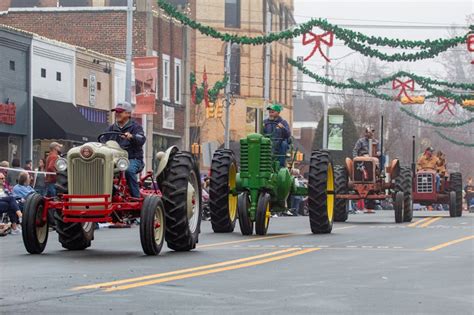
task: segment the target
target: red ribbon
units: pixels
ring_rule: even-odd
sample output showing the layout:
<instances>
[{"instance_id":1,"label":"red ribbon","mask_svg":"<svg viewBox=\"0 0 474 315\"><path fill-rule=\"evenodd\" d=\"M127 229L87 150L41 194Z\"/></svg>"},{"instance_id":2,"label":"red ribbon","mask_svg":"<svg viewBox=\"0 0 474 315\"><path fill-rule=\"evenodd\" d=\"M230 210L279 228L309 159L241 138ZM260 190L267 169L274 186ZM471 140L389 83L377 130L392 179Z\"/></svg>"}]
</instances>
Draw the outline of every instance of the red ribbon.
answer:
<instances>
[{"instance_id":1,"label":"red ribbon","mask_svg":"<svg viewBox=\"0 0 474 315\"><path fill-rule=\"evenodd\" d=\"M407 93L407 89L413 92L414 91L415 83L413 79L408 80L403 82L398 79L394 79L392 83L392 90L396 90L400 88L400 92L399 93L395 99L398 100L400 99L402 94L403 94L407 97L410 102L412 102L412 100L408 94Z\"/></svg>"},{"instance_id":2,"label":"red ribbon","mask_svg":"<svg viewBox=\"0 0 474 315\"><path fill-rule=\"evenodd\" d=\"M438 113L438 115L442 114L445 110L448 110L453 116L455 115L452 111L450 107L455 105L455 101L453 100L451 100L445 97L438 97L438 99L437 104L441 106L445 105L444 106Z\"/></svg>"},{"instance_id":3,"label":"red ribbon","mask_svg":"<svg viewBox=\"0 0 474 315\"><path fill-rule=\"evenodd\" d=\"M303 46L305 46L314 43L314 46L310 54L305 58L304 57L304 61L306 61L313 57L313 55L317 52L315 51L319 51L322 57L328 62L330 62L330 59L323 53L321 45L324 44L328 46L328 47L332 47L333 46L334 38L334 33L333 33L329 31L324 33L320 35L314 34L314 33L310 31L310 32L303 34L303 43L302 41ZM307 37L309 34L312 38L308 39Z\"/></svg>"},{"instance_id":4,"label":"red ribbon","mask_svg":"<svg viewBox=\"0 0 474 315\"><path fill-rule=\"evenodd\" d=\"M473 52L474 52L474 34L470 34L472 35L468 35L467 40L467 45L468 51Z\"/></svg>"},{"instance_id":5,"label":"red ribbon","mask_svg":"<svg viewBox=\"0 0 474 315\"><path fill-rule=\"evenodd\" d=\"M206 107L208 107L210 106L209 99L208 88L207 75L206 68L204 68L203 79L204 95L204 99Z\"/></svg>"}]
</instances>

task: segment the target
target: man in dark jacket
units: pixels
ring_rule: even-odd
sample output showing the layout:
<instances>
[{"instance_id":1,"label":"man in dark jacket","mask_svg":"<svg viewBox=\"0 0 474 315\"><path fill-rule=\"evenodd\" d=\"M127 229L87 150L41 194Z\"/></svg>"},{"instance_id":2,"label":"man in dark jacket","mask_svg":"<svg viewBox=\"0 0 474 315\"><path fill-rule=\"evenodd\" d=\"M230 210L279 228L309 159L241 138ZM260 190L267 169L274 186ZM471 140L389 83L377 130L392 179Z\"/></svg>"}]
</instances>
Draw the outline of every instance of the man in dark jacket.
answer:
<instances>
[{"instance_id":1,"label":"man in dark jacket","mask_svg":"<svg viewBox=\"0 0 474 315\"><path fill-rule=\"evenodd\" d=\"M273 142L274 154L279 155L280 166L285 168L286 164L286 154L288 150L289 146L289 139L291 135L290 128L288 122L281 117L280 114L283 109L281 105L277 104L273 104L267 107L267 109L269 112L269 118L264 120L264 129L263 133L271 137Z\"/></svg>"},{"instance_id":2,"label":"man in dark jacket","mask_svg":"<svg viewBox=\"0 0 474 315\"><path fill-rule=\"evenodd\" d=\"M119 132L123 135L114 135L114 134L105 136L106 140L112 140L117 141L121 148L127 151L130 165L129 166L125 173L132 197L138 198L140 197L139 186L137 179L137 174L141 172L144 168L143 155L143 146L146 142L146 138L142 127L131 119L132 107L130 103L126 102L123 102L118 104L111 112L115 112L115 123L106 130L109 132Z\"/></svg>"}]
</instances>

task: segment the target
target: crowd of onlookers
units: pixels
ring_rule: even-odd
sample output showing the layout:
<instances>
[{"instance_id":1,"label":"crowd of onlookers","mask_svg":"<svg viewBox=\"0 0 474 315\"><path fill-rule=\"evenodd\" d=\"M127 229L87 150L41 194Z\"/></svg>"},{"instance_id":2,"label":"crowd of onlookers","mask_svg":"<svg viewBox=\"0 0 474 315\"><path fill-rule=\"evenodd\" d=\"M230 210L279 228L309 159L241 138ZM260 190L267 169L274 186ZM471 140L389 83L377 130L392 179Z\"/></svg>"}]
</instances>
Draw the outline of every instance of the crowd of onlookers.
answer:
<instances>
[{"instance_id":1,"label":"crowd of onlookers","mask_svg":"<svg viewBox=\"0 0 474 315\"><path fill-rule=\"evenodd\" d=\"M22 168L19 159L13 159L11 164L7 161L0 162L0 236L4 236L8 234L21 234L21 224L22 212L27 196L34 192L36 192L42 195L51 197L56 195L55 187L56 177L52 173L56 173L55 163L61 151L61 145L54 141L50 146L50 153L46 160L40 159L35 169L31 160L27 160Z\"/></svg>"}]
</instances>

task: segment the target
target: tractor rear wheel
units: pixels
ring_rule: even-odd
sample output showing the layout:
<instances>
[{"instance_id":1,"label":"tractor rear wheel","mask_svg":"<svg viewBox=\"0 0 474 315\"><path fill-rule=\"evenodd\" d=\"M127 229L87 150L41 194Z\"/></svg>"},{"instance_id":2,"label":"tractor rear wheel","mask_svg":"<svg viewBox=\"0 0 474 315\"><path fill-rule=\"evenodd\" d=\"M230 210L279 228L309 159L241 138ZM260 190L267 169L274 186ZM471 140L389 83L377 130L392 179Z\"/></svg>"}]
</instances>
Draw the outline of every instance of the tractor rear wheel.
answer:
<instances>
[{"instance_id":1,"label":"tractor rear wheel","mask_svg":"<svg viewBox=\"0 0 474 315\"><path fill-rule=\"evenodd\" d=\"M397 191L395 194L394 198L394 202L395 222L397 223L403 223L404 219L404 193L400 191Z\"/></svg>"},{"instance_id":2,"label":"tractor rear wheel","mask_svg":"<svg viewBox=\"0 0 474 315\"><path fill-rule=\"evenodd\" d=\"M454 191L450 191L449 194L449 209L450 217L457 217L457 199L456 192Z\"/></svg>"},{"instance_id":3,"label":"tractor rear wheel","mask_svg":"<svg viewBox=\"0 0 474 315\"><path fill-rule=\"evenodd\" d=\"M253 227L254 223L253 222L250 218L248 213L250 206L250 202L249 197L247 192L244 192L238 196L238 210L239 224L242 235L252 235L253 233Z\"/></svg>"},{"instance_id":4,"label":"tractor rear wheel","mask_svg":"<svg viewBox=\"0 0 474 315\"><path fill-rule=\"evenodd\" d=\"M140 217L140 238L143 251L147 255L158 255L162 248L164 240L165 222L164 206L160 197L156 195L151 195L145 197L142 207Z\"/></svg>"},{"instance_id":5,"label":"tractor rear wheel","mask_svg":"<svg viewBox=\"0 0 474 315\"><path fill-rule=\"evenodd\" d=\"M334 215L335 198L334 193L334 174L332 161L329 152L325 151L313 151L311 157L310 164L308 188L308 206L311 229L314 234L330 233L332 231Z\"/></svg>"},{"instance_id":6,"label":"tractor rear wheel","mask_svg":"<svg viewBox=\"0 0 474 315\"><path fill-rule=\"evenodd\" d=\"M199 236L202 211L201 200L202 195L201 184L198 167L192 154L187 152L178 152L170 159L169 164L165 172L162 187L163 201L166 219L165 230L165 237L168 247L176 251L188 251L195 248Z\"/></svg>"},{"instance_id":7,"label":"tractor rear wheel","mask_svg":"<svg viewBox=\"0 0 474 315\"><path fill-rule=\"evenodd\" d=\"M40 195L35 193L28 196L26 200L23 212L22 233L24 246L30 254L41 254L44 250L47 242L49 227L48 220L43 220L44 198Z\"/></svg>"},{"instance_id":8,"label":"tractor rear wheel","mask_svg":"<svg viewBox=\"0 0 474 315\"><path fill-rule=\"evenodd\" d=\"M336 195L348 194L348 178L346 168L341 166L336 166L334 169L336 199L335 199L334 222L345 222L348 218L348 199L338 199Z\"/></svg>"},{"instance_id":9,"label":"tractor rear wheel","mask_svg":"<svg viewBox=\"0 0 474 315\"><path fill-rule=\"evenodd\" d=\"M462 216L463 187L462 178L462 174L457 172L456 173L452 173L450 176L450 191L454 191L456 194L456 214L457 218Z\"/></svg>"},{"instance_id":10,"label":"tractor rear wheel","mask_svg":"<svg viewBox=\"0 0 474 315\"><path fill-rule=\"evenodd\" d=\"M404 209L403 220L405 222L411 222L413 218L413 213L412 190L412 172L410 167L401 167L399 175L395 179L395 192L403 192L404 196L404 200L403 205Z\"/></svg>"},{"instance_id":11,"label":"tractor rear wheel","mask_svg":"<svg viewBox=\"0 0 474 315\"><path fill-rule=\"evenodd\" d=\"M56 230L58 234L58 238L63 248L70 250L83 250L91 246L91 242L94 237L94 228L95 226L93 222L79 223L74 222L68 223L64 222L61 211L59 210L54 211L54 215L56 226Z\"/></svg>"},{"instance_id":12,"label":"tractor rear wheel","mask_svg":"<svg viewBox=\"0 0 474 315\"><path fill-rule=\"evenodd\" d=\"M229 233L234 231L237 217L237 208L238 196L235 195L237 171L237 164L232 150L217 150L213 157L211 168L211 174L209 195L209 199L211 218L212 230L217 233Z\"/></svg>"},{"instance_id":13,"label":"tractor rear wheel","mask_svg":"<svg viewBox=\"0 0 474 315\"><path fill-rule=\"evenodd\" d=\"M271 213L270 203L271 199L270 195L267 193L261 193L259 197L256 212L255 229L257 235L265 235L267 234Z\"/></svg>"}]
</instances>

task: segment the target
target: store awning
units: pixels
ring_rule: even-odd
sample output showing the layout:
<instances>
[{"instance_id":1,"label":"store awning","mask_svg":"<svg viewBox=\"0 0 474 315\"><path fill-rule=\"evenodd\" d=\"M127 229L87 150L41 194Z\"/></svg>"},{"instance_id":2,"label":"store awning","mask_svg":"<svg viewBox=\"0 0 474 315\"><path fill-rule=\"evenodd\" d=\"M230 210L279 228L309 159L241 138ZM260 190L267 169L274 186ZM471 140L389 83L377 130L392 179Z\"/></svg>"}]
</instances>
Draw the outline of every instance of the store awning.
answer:
<instances>
[{"instance_id":1,"label":"store awning","mask_svg":"<svg viewBox=\"0 0 474 315\"><path fill-rule=\"evenodd\" d=\"M96 141L98 135L106 130L107 125L88 121L73 104L34 97L33 102L33 139L47 139L68 140L78 142L83 142Z\"/></svg>"}]
</instances>

